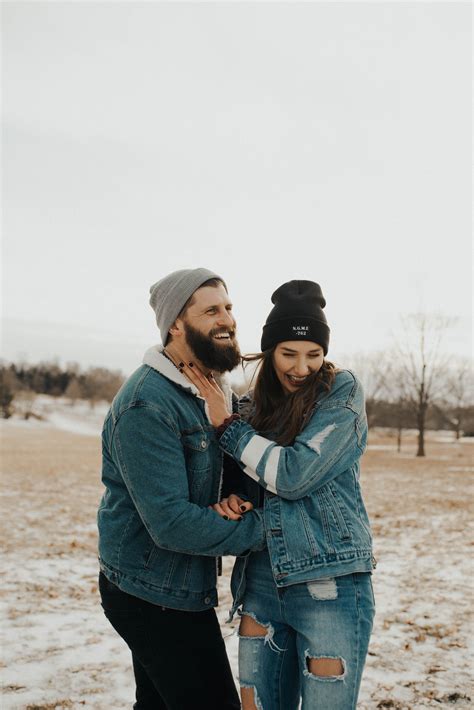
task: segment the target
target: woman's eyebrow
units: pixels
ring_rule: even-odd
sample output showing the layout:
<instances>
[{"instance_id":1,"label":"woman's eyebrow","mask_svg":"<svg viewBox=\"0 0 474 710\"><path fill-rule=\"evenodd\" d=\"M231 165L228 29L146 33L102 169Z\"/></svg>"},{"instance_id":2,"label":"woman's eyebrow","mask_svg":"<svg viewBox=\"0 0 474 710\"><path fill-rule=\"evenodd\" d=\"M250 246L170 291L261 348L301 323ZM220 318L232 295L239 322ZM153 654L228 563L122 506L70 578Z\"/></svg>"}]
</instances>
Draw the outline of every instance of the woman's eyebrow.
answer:
<instances>
[{"instance_id":1,"label":"woman's eyebrow","mask_svg":"<svg viewBox=\"0 0 474 710\"><path fill-rule=\"evenodd\" d=\"M299 351L285 347L281 349L285 352L295 354L293 353L298 353ZM313 354L321 352L322 349L320 348L316 348L307 352L307 354Z\"/></svg>"}]
</instances>

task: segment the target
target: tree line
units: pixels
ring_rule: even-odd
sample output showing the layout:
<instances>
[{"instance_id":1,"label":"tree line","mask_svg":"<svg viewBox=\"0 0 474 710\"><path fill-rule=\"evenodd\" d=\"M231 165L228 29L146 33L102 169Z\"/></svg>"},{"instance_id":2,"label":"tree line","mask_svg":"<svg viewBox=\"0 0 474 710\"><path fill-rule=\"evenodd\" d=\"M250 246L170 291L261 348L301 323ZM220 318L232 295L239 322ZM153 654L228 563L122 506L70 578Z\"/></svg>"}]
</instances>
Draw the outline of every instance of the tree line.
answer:
<instances>
[{"instance_id":1,"label":"tree line","mask_svg":"<svg viewBox=\"0 0 474 710\"><path fill-rule=\"evenodd\" d=\"M92 367L84 371L76 364L70 364L63 368L53 362L45 362L38 364L26 364L4 363L0 365L0 417L7 419L15 412L22 414L26 420L34 415L33 404L37 395L42 394L54 397L66 397L72 405L78 400L87 400L92 407L99 401L111 402L124 380L123 374L119 371L113 371L100 367Z\"/></svg>"},{"instance_id":2,"label":"tree line","mask_svg":"<svg viewBox=\"0 0 474 710\"><path fill-rule=\"evenodd\" d=\"M364 353L347 357L341 365L351 367L362 381L366 395L366 405L369 427L387 427L396 430L400 450L403 430L415 428L418 432L417 456L425 456L425 430L430 429L442 429L454 431L456 436L474 436L474 380L471 360L446 354L440 345L451 325L449 320L439 316L420 313L406 316L392 348L380 352ZM0 363L0 417L9 418L15 411L27 418L33 415L33 402L38 394L67 398L72 405L79 399L89 401L92 406L100 400L111 401L125 379L121 372L94 366L82 372L78 364L70 364L63 368L51 361L34 365ZM243 391L241 386L234 386L235 390Z\"/></svg>"}]
</instances>

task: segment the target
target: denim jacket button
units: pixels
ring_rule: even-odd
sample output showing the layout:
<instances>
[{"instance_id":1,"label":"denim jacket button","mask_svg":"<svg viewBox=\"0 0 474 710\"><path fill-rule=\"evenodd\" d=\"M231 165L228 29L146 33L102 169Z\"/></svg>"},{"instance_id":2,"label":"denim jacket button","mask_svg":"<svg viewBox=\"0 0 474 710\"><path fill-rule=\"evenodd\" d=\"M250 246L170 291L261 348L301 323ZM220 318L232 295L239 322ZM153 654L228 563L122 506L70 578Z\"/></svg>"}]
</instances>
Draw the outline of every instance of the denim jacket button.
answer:
<instances>
[{"instance_id":1,"label":"denim jacket button","mask_svg":"<svg viewBox=\"0 0 474 710\"><path fill-rule=\"evenodd\" d=\"M207 448L207 443L204 439L201 443L201 448L203 449Z\"/></svg>"},{"instance_id":2,"label":"denim jacket button","mask_svg":"<svg viewBox=\"0 0 474 710\"><path fill-rule=\"evenodd\" d=\"M211 601L210 597L205 597L204 602L205 604L209 604Z\"/></svg>"}]
</instances>

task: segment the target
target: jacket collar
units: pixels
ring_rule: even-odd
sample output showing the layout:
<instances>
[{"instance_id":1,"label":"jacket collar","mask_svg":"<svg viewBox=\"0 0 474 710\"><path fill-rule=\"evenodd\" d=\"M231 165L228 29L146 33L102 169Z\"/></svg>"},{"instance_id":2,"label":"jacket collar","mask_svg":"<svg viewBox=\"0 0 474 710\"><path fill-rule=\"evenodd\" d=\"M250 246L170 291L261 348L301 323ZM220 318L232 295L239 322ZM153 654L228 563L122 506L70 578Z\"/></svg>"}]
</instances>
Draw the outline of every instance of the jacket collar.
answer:
<instances>
[{"instance_id":1,"label":"jacket collar","mask_svg":"<svg viewBox=\"0 0 474 710\"><path fill-rule=\"evenodd\" d=\"M186 378L163 353L164 349L162 345L156 345L149 348L145 353L143 359L143 364L150 366L175 384L190 392L198 398L204 401L195 385ZM222 375L216 374L215 378L220 387L223 391L231 412L232 410L232 392L226 375ZM206 413L208 412L206 402Z\"/></svg>"}]
</instances>

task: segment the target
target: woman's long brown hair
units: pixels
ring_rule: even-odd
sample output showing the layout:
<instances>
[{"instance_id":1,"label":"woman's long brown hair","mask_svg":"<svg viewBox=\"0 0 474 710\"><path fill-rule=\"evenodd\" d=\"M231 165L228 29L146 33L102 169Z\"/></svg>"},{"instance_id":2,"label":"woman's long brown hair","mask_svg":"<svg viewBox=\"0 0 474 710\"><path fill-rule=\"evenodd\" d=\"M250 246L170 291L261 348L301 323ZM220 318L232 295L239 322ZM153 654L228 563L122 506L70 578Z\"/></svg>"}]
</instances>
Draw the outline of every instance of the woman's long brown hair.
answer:
<instances>
[{"instance_id":1,"label":"woman's long brown hair","mask_svg":"<svg viewBox=\"0 0 474 710\"><path fill-rule=\"evenodd\" d=\"M254 409L249 421L253 427L263 435L267 434L279 444L284 446L292 444L307 422L311 415L317 397L324 391L329 391L335 376L335 367L331 362L324 360L323 364L319 371L310 375L305 383L298 391L289 394L285 392L275 372L273 361L275 346L265 352L243 356L244 368L247 363L254 362L259 363L252 379L256 378L253 393Z\"/></svg>"}]
</instances>

